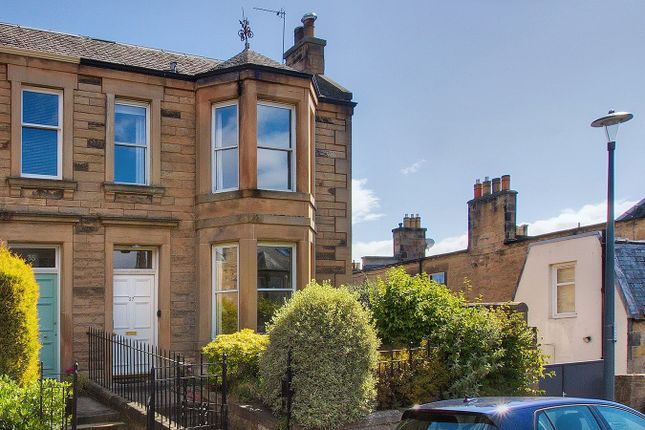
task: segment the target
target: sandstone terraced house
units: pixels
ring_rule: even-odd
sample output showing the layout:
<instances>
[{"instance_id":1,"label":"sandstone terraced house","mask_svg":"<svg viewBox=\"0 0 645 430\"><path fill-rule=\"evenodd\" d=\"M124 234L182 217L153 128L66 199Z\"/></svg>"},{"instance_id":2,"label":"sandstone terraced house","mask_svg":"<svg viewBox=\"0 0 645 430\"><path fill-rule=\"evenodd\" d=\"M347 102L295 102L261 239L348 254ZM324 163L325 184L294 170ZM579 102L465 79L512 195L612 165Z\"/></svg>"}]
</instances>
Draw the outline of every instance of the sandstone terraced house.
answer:
<instances>
[{"instance_id":1,"label":"sandstone terraced house","mask_svg":"<svg viewBox=\"0 0 645 430\"><path fill-rule=\"evenodd\" d=\"M40 288L39 312L43 359L47 373L54 374L70 366L73 359L86 360L86 328L93 326L189 354L218 334L246 327L261 330L277 306L313 278L339 284L351 281L351 207L350 203L352 94L324 75L324 40L314 36L315 14L307 14L295 32L294 45L285 54L286 65L247 49L225 61L0 23L0 239L32 263Z\"/></svg>"}]
</instances>

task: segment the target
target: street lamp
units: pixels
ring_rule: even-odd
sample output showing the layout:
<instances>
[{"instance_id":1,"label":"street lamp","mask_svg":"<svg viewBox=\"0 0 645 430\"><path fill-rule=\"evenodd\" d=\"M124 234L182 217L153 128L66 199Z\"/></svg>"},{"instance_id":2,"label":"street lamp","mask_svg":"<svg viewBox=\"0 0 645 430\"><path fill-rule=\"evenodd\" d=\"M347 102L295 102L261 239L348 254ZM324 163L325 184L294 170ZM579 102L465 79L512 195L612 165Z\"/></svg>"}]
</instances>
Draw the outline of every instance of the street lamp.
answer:
<instances>
[{"instance_id":1,"label":"street lamp","mask_svg":"<svg viewBox=\"0 0 645 430\"><path fill-rule=\"evenodd\" d=\"M608 163L607 215L605 242L605 279L603 327L603 334L604 366L603 370L605 399L614 401L615 391L615 344L616 340L615 319L614 250L615 243L614 236L614 153L616 145L615 141L619 125L634 118L631 113L623 112L617 112L610 110L607 115L597 119L591 123L591 127L604 127L607 139Z\"/></svg>"}]
</instances>

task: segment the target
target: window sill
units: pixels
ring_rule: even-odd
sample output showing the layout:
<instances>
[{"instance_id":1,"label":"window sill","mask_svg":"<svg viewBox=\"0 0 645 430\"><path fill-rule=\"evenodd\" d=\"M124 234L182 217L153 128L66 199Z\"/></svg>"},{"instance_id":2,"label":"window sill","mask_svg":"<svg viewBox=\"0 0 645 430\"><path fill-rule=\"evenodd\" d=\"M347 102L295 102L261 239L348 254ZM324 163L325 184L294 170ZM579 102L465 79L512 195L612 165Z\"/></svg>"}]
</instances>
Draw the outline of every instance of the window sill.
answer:
<instances>
[{"instance_id":1,"label":"window sill","mask_svg":"<svg viewBox=\"0 0 645 430\"><path fill-rule=\"evenodd\" d=\"M109 200L116 201L143 203L158 203L161 201L161 197L165 194L165 188L156 186L141 185L121 184L109 182L104 182L103 186L106 196Z\"/></svg>"},{"instance_id":2,"label":"window sill","mask_svg":"<svg viewBox=\"0 0 645 430\"><path fill-rule=\"evenodd\" d=\"M225 191L199 195L196 200L198 204L203 203L223 201L245 198L275 199L282 200L301 201L308 202L315 206L315 201L312 195L305 193L289 191L257 190L259 189L245 189L241 190Z\"/></svg>"},{"instance_id":3,"label":"window sill","mask_svg":"<svg viewBox=\"0 0 645 430\"><path fill-rule=\"evenodd\" d=\"M558 314L552 315L552 319L560 319L571 318L575 318L577 317L577 313L573 312L574 313L568 313Z\"/></svg>"},{"instance_id":4,"label":"window sill","mask_svg":"<svg viewBox=\"0 0 645 430\"><path fill-rule=\"evenodd\" d=\"M13 197L31 197L40 198L63 199L72 199L74 192L77 188L77 181L54 179L26 178L24 177L8 177L6 180L10 188L10 195Z\"/></svg>"}]
</instances>

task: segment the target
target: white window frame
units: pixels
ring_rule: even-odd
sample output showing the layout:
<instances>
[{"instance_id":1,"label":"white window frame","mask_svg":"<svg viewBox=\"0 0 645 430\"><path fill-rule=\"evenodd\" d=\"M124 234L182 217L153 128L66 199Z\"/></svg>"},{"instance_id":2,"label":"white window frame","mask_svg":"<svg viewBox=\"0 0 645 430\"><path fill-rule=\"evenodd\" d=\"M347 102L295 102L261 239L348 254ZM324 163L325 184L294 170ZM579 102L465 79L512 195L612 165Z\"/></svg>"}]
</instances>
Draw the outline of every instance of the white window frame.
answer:
<instances>
[{"instance_id":1,"label":"white window frame","mask_svg":"<svg viewBox=\"0 0 645 430\"><path fill-rule=\"evenodd\" d=\"M240 112L238 100L232 100L229 101L212 104L211 121L211 187L212 193L216 193L237 190L239 189L240 173L240 167L239 158L240 150L239 145L240 123ZM238 156L237 161L237 187L217 189L216 164L216 152L237 147ZM216 110L220 108L228 107L231 106L236 106L237 117L236 120L236 139L235 146L229 146L217 148L215 144L216 136Z\"/></svg>"},{"instance_id":2,"label":"white window frame","mask_svg":"<svg viewBox=\"0 0 645 430\"><path fill-rule=\"evenodd\" d=\"M287 192L296 192L296 148L297 144L296 137L296 110L294 105L261 100L257 100L257 106L262 105L270 107L275 107L289 110L291 117L291 148L287 149L268 147L257 145L256 153L256 157L259 152L257 149L266 149L287 152L291 152L290 163L290 181L291 187L287 190L282 189L260 188L264 190ZM257 136L257 130L256 133L256 142L258 141ZM259 184L258 187L260 189Z\"/></svg>"},{"instance_id":3,"label":"white window frame","mask_svg":"<svg viewBox=\"0 0 645 430\"><path fill-rule=\"evenodd\" d=\"M557 302L557 291L559 286L574 285L574 309L576 308L575 304L576 298L576 261L572 262L560 263L551 265L551 286L552 284L551 292L552 314L552 318L572 318L577 316L577 312L566 312L558 313ZM558 269L563 269L566 268L574 268L574 280L571 282L567 282L557 283L557 273Z\"/></svg>"},{"instance_id":4,"label":"white window frame","mask_svg":"<svg viewBox=\"0 0 645 430\"><path fill-rule=\"evenodd\" d=\"M240 326L240 256L240 249L238 243L226 243L222 244L213 244L211 248L211 301L211 339L215 339L218 335L217 330L216 318L217 306L217 294L237 293L237 309L238 313L237 322L237 329L239 332ZM237 282L235 290L228 290L218 291L216 284L216 255L215 250L218 248L237 248L236 256Z\"/></svg>"},{"instance_id":5,"label":"white window frame","mask_svg":"<svg viewBox=\"0 0 645 430\"><path fill-rule=\"evenodd\" d=\"M291 291L290 299L294 295L297 289L297 253L296 255L297 249L296 244L292 243L270 242L258 242L256 250L256 273L258 272L257 265L257 248L262 247L269 247L280 248L278 247L290 248L292 252L291 277L291 288L282 288L278 289L274 288L258 288L256 279L256 308L255 312L257 317L257 298L260 292L278 292Z\"/></svg>"},{"instance_id":6,"label":"white window frame","mask_svg":"<svg viewBox=\"0 0 645 430\"><path fill-rule=\"evenodd\" d=\"M150 160L151 156L150 152L150 103L119 98L114 101L114 122L116 128L116 116L117 106L120 105L144 108L146 112L145 118L146 126L145 158L144 156L145 168L144 183L124 182L116 181L116 150L117 146L125 146L129 147L142 148L143 146L130 143L118 142L116 139L116 133L114 136L114 152L113 157L114 161L113 170L114 182L118 184L146 186L150 185Z\"/></svg>"},{"instance_id":7,"label":"white window frame","mask_svg":"<svg viewBox=\"0 0 645 430\"><path fill-rule=\"evenodd\" d=\"M20 117L21 126L20 127L20 177L40 179L62 179L62 156L63 112L63 90L48 89L33 87L21 87L20 104L21 108ZM23 173L23 135L22 131L25 127L30 128L48 130L53 130L57 131L57 175L46 175ZM24 92L31 92L56 95L58 98L58 127L39 124L29 123L24 122Z\"/></svg>"}]
</instances>

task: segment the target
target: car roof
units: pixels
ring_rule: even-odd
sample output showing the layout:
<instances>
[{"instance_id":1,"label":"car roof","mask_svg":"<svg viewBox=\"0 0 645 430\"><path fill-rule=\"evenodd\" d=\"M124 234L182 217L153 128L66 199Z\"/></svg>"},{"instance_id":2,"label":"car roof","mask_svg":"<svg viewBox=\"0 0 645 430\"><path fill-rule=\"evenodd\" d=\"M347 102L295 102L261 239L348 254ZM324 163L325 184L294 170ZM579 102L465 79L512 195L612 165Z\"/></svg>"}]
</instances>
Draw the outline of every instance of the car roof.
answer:
<instances>
[{"instance_id":1,"label":"car roof","mask_svg":"<svg viewBox=\"0 0 645 430\"><path fill-rule=\"evenodd\" d=\"M573 404L598 404L623 406L613 402L597 399L565 397L481 397L475 398L444 400L415 406L410 410L431 412L434 411L445 411L483 414L489 416L496 415L500 413L507 413L514 410L527 409L535 410L545 407Z\"/></svg>"}]
</instances>

